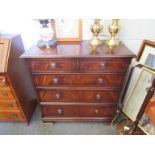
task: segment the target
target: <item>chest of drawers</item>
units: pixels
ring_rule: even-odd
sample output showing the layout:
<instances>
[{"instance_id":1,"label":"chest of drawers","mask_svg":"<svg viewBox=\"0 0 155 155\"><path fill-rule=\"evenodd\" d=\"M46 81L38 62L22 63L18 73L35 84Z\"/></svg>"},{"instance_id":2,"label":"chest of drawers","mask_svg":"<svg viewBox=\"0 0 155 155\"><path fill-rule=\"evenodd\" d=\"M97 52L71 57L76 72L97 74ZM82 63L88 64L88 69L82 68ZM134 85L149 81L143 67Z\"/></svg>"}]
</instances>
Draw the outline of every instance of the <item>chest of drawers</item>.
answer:
<instances>
[{"instance_id":1,"label":"chest of drawers","mask_svg":"<svg viewBox=\"0 0 155 155\"><path fill-rule=\"evenodd\" d=\"M48 123L58 121L102 121L107 123L111 121L116 113L117 105L119 100L122 87L127 69L134 55L122 44L113 51L113 54L107 54L108 49L105 44L98 47L95 52L91 52L91 48L87 40L82 42L66 43L59 43L56 47L49 49L39 49L38 47L34 46L20 57L25 59L27 66L31 74L33 83L35 88L38 99L40 103L41 111L43 122Z\"/></svg>"},{"instance_id":2,"label":"chest of drawers","mask_svg":"<svg viewBox=\"0 0 155 155\"><path fill-rule=\"evenodd\" d=\"M24 53L24 50L22 42L20 35L0 35L0 121L19 121L23 122L27 124L29 123L37 102L35 95L35 92L32 86L32 82L29 73L23 60L18 57L23 53Z\"/></svg>"}]
</instances>

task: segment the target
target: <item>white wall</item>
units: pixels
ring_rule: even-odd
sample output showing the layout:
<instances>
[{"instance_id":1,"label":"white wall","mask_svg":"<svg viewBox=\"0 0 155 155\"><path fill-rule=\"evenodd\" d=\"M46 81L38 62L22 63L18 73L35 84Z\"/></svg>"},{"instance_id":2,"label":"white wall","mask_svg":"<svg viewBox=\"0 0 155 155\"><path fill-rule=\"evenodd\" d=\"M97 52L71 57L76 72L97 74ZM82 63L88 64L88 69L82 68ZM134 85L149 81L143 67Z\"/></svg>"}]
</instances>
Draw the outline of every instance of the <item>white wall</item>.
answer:
<instances>
[{"instance_id":1,"label":"white wall","mask_svg":"<svg viewBox=\"0 0 155 155\"><path fill-rule=\"evenodd\" d=\"M141 43L143 39L146 39L155 41L155 20L132 20L122 19L124 20L120 20L121 28L121 29L118 35L118 36L122 42L123 41L129 49L130 49L135 53L137 53L139 49ZM24 44L25 49L26 51L29 47L37 42L38 38L39 25L38 22L31 19L19 19L21 20L16 19L12 19L6 20L8 19L2 19L0 22L0 33L17 33L21 34ZM90 24L92 24L92 20L88 20L84 19L83 22L83 39L91 39ZM111 22L111 20L102 20L101 22L103 23L104 27L104 32L102 32L106 35L109 35L108 31L108 27Z\"/></svg>"}]
</instances>

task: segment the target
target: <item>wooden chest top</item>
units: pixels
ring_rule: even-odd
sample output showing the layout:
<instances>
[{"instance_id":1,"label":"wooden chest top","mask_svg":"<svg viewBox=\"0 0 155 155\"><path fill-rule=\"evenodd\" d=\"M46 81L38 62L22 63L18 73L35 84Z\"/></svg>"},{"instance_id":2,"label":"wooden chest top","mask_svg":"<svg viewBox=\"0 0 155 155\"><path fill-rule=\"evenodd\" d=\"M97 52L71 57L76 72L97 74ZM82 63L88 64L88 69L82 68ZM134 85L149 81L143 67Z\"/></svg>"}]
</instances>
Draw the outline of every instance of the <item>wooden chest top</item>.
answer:
<instances>
[{"instance_id":1,"label":"wooden chest top","mask_svg":"<svg viewBox=\"0 0 155 155\"><path fill-rule=\"evenodd\" d=\"M22 55L21 58L64 58L83 57L114 57L121 58L125 57L130 58L134 57L134 54L123 44L122 43L115 48L111 54L108 54L109 49L105 43L105 42L101 45L94 49L92 47L89 43L89 41L84 41L80 42L58 42L57 46L47 49L40 49L35 45L33 46Z\"/></svg>"}]
</instances>

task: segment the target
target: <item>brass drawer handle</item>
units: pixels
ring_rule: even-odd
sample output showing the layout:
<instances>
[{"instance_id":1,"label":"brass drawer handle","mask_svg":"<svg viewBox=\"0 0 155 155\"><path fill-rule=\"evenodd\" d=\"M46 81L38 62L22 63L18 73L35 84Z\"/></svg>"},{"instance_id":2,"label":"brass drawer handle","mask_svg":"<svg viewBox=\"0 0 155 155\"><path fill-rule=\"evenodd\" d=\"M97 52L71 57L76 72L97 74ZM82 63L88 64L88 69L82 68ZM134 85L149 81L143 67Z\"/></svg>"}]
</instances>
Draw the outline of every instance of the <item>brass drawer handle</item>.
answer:
<instances>
[{"instance_id":1,"label":"brass drawer handle","mask_svg":"<svg viewBox=\"0 0 155 155\"><path fill-rule=\"evenodd\" d=\"M58 99L60 99L60 94L58 92L56 95L55 93L55 98Z\"/></svg>"},{"instance_id":2,"label":"brass drawer handle","mask_svg":"<svg viewBox=\"0 0 155 155\"><path fill-rule=\"evenodd\" d=\"M13 113L10 115L15 118L17 118L17 114Z\"/></svg>"},{"instance_id":3,"label":"brass drawer handle","mask_svg":"<svg viewBox=\"0 0 155 155\"><path fill-rule=\"evenodd\" d=\"M13 102L12 104L11 102L7 104L8 108L12 108L13 106Z\"/></svg>"},{"instance_id":4,"label":"brass drawer handle","mask_svg":"<svg viewBox=\"0 0 155 155\"><path fill-rule=\"evenodd\" d=\"M59 82L58 78L53 78L53 84L58 84Z\"/></svg>"},{"instance_id":5,"label":"brass drawer handle","mask_svg":"<svg viewBox=\"0 0 155 155\"><path fill-rule=\"evenodd\" d=\"M56 63L51 63L50 66L53 70L54 69L56 68Z\"/></svg>"},{"instance_id":6,"label":"brass drawer handle","mask_svg":"<svg viewBox=\"0 0 155 155\"><path fill-rule=\"evenodd\" d=\"M103 68L107 67L106 66L106 65L103 61L101 64L100 62L100 67Z\"/></svg>"},{"instance_id":7,"label":"brass drawer handle","mask_svg":"<svg viewBox=\"0 0 155 155\"><path fill-rule=\"evenodd\" d=\"M101 98L100 94L97 94L96 97L97 100L100 100Z\"/></svg>"},{"instance_id":8,"label":"brass drawer handle","mask_svg":"<svg viewBox=\"0 0 155 155\"><path fill-rule=\"evenodd\" d=\"M97 109L95 109L95 113L98 114L99 112L99 110Z\"/></svg>"},{"instance_id":9,"label":"brass drawer handle","mask_svg":"<svg viewBox=\"0 0 155 155\"><path fill-rule=\"evenodd\" d=\"M8 93L6 91L2 91L1 95L2 93L2 96L8 96Z\"/></svg>"},{"instance_id":10,"label":"brass drawer handle","mask_svg":"<svg viewBox=\"0 0 155 155\"><path fill-rule=\"evenodd\" d=\"M104 82L103 78L98 78L97 80L99 84L103 84L103 80Z\"/></svg>"},{"instance_id":11,"label":"brass drawer handle","mask_svg":"<svg viewBox=\"0 0 155 155\"><path fill-rule=\"evenodd\" d=\"M5 83L5 79L0 79L0 83Z\"/></svg>"},{"instance_id":12,"label":"brass drawer handle","mask_svg":"<svg viewBox=\"0 0 155 155\"><path fill-rule=\"evenodd\" d=\"M61 109L57 109L57 112L60 116L63 112L63 110Z\"/></svg>"}]
</instances>

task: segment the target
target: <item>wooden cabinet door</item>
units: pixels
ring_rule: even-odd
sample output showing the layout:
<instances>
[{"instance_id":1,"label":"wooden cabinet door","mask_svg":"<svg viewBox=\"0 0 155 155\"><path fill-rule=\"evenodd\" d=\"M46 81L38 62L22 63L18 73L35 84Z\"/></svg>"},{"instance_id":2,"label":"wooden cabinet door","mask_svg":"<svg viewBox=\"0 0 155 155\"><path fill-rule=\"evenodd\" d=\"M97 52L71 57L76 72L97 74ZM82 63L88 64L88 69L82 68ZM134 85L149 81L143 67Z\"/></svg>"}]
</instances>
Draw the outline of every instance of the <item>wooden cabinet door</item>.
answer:
<instances>
[{"instance_id":1,"label":"wooden cabinet door","mask_svg":"<svg viewBox=\"0 0 155 155\"><path fill-rule=\"evenodd\" d=\"M6 72L7 68L8 59L9 53L9 40L1 39L0 40L0 73Z\"/></svg>"}]
</instances>

